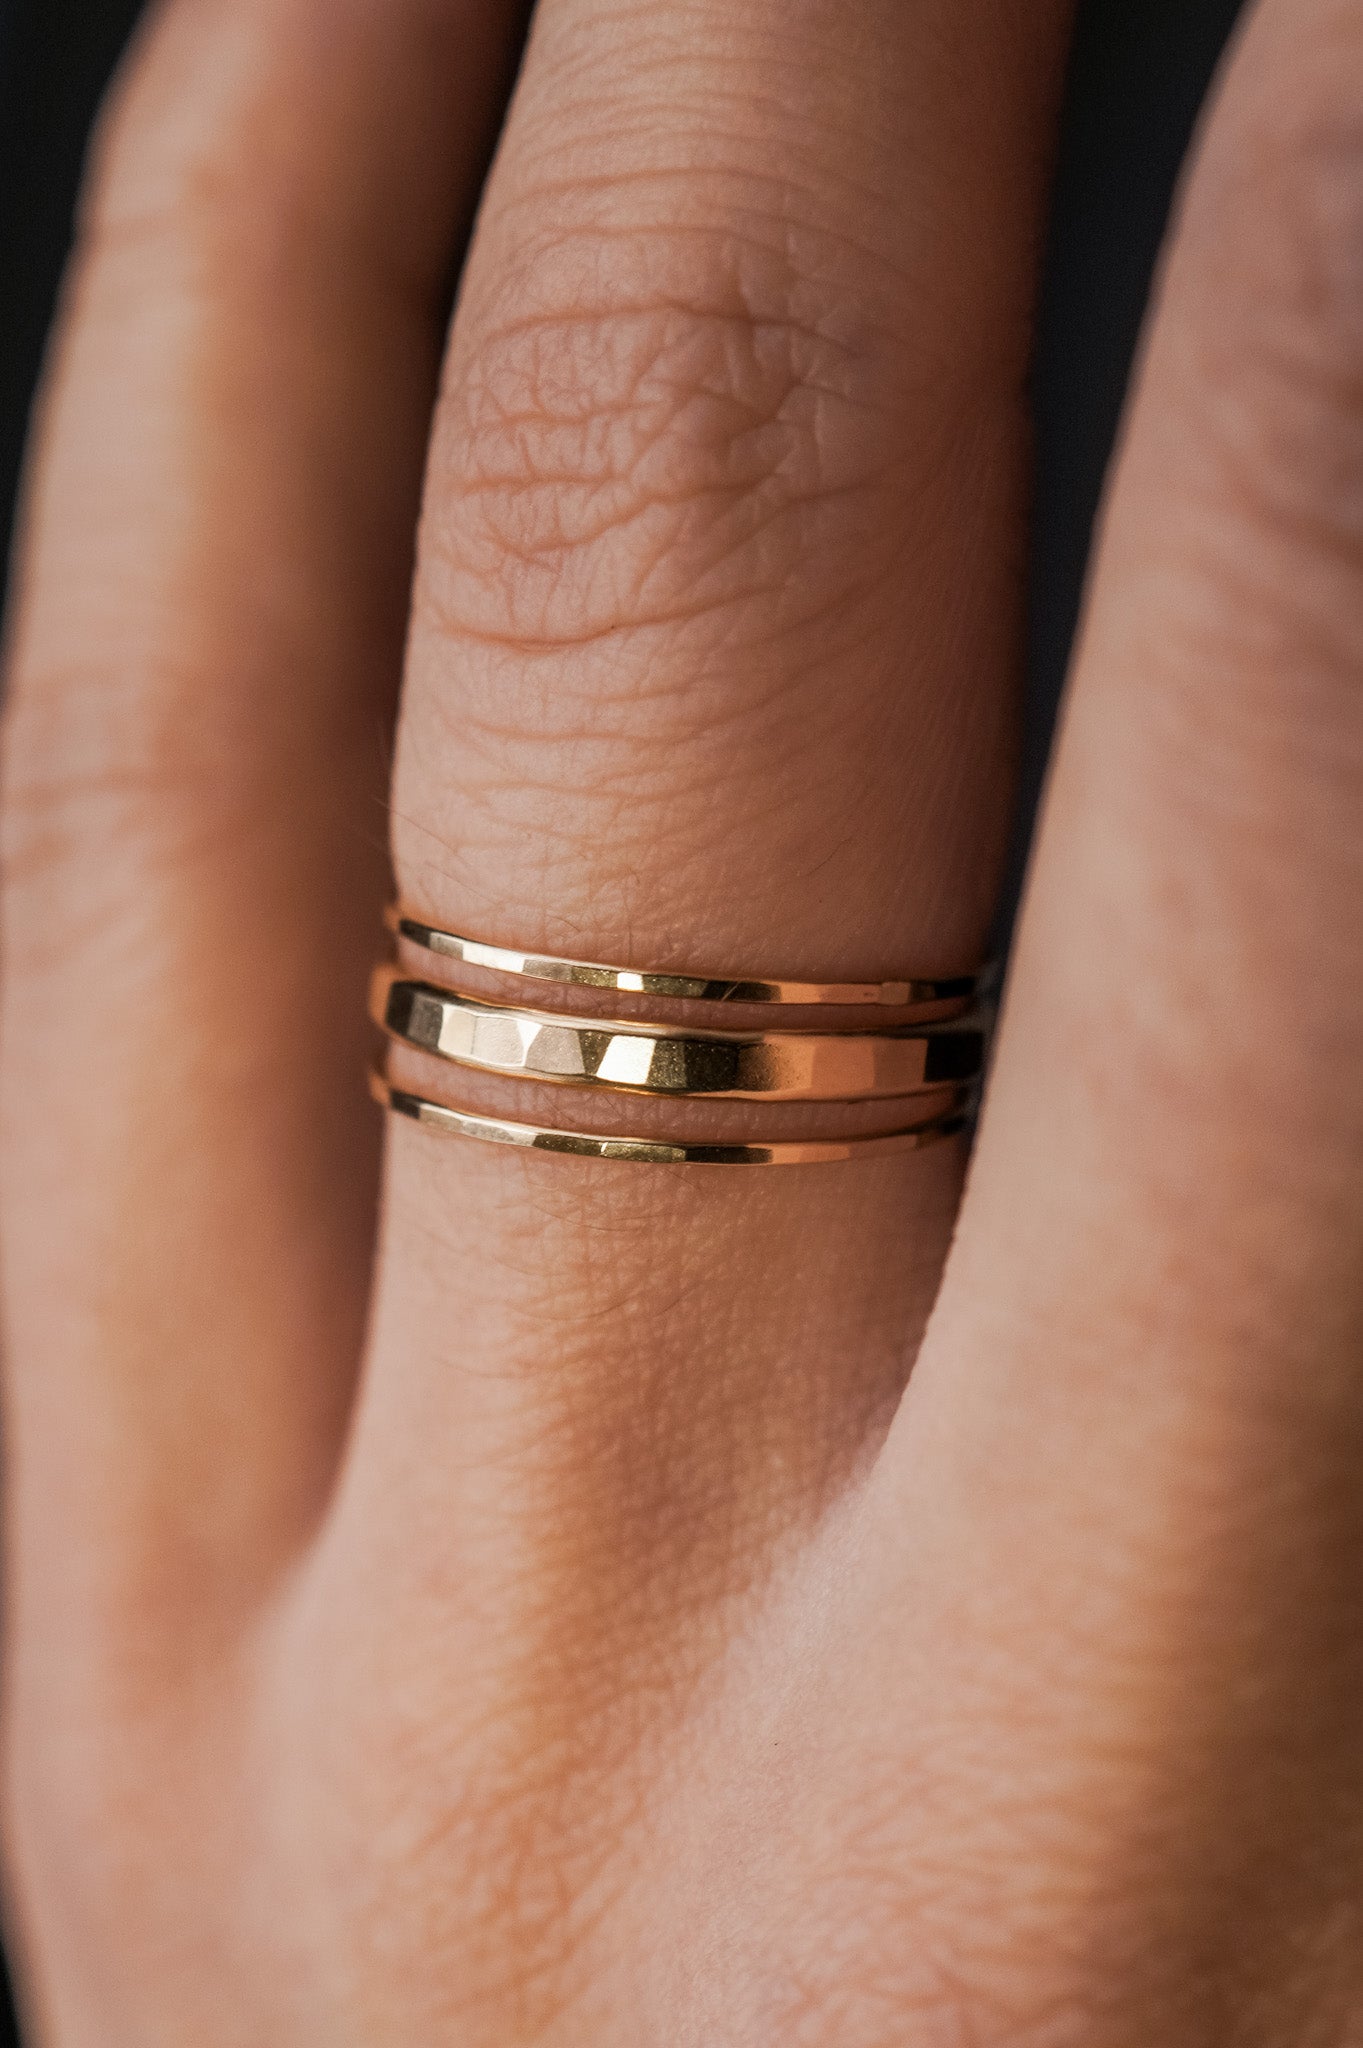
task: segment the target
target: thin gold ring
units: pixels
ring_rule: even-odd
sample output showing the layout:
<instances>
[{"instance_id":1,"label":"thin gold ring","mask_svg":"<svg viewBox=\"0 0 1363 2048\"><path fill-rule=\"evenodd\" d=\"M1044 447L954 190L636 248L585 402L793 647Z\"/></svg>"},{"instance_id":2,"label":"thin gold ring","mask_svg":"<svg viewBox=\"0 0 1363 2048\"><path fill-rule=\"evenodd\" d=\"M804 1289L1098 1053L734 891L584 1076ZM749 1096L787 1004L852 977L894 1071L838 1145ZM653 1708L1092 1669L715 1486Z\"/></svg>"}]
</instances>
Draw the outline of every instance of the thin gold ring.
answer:
<instances>
[{"instance_id":1,"label":"thin gold ring","mask_svg":"<svg viewBox=\"0 0 1363 2048\"><path fill-rule=\"evenodd\" d=\"M982 994L991 980L991 972L957 977L876 982L827 983L673 973L628 969L554 956L530 954L489 945L427 924L390 906L386 918L390 931L425 951L504 974L574 986L704 1002L818 1006L924 1008L947 1004L966 1006Z\"/></svg>"},{"instance_id":2,"label":"thin gold ring","mask_svg":"<svg viewBox=\"0 0 1363 2048\"><path fill-rule=\"evenodd\" d=\"M460 1136L522 1149L621 1162L666 1165L745 1165L778 1166L833 1163L916 1152L965 1130L968 1119L960 1114L912 1129L885 1134L829 1140L726 1144L577 1133L463 1112L392 1086L380 1073L371 1074L371 1093L382 1106L445 1135Z\"/></svg>"},{"instance_id":3,"label":"thin gold ring","mask_svg":"<svg viewBox=\"0 0 1363 2048\"><path fill-rule=\"evenodd\" d=\"M904 1097L977 1079L983 1066L985 1039L980 1021L908 1027L879 1034L853 1033L838 1035L700 1032L649 1024L582 1019L497 1005L407 978L391 965L377 970L372 985L372 1016L391 1038L466 1067L563 1084L661 1096L776 1100L843 1101Z\"/></svg>"}]
</instances>

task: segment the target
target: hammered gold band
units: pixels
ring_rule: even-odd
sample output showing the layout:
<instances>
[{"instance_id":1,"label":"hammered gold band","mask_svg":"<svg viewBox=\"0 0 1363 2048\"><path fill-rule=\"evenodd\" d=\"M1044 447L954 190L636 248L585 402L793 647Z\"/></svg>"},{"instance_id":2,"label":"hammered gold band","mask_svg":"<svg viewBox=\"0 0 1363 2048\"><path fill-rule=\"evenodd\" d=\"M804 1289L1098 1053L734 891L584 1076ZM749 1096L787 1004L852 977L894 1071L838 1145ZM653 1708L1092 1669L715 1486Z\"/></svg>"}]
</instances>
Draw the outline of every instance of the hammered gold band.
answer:
<instances>
[{"instance_id":1,"label":"hammered gold band","mask_svg":"<svg viewBox=\"0 0 1363 2048\"><path fill-rule=\"evenodd\" d=\"M991 978L989 973L936 979L833 983L637 970L496 947L425 923L391 906L386 915L388 926L399 938L427 952L507 975L573 986L709 1003L933 1009L943 1005L966 1007L984 993Z\"/></svg>"},{"instance_id":2,"label":"hammered gold band","mask_svg":"<svg viewBox=\"0 0 1363 2048\"><path fill-rule=\"evenodd\" d=\"M570 1017L494 1004L413 979L392 966L377 969L371 991L372 1017L391 1038L464 1067L558 1084L670 1097L828 1102L908 1097L977 1080L983 1063L986 1037L979 1019L906 1027L877 1034L858 1032L838 1034L693 1031L679 1027Z\"/></svg>"},{"instance_id":3,"label":"hammered gold band","mask_svg":"<svg viewBox=\"0 0 1363 2048\"><path fill-rule=\"evenodd\" d=\"M395 1087L377 1072L370 1077L373 1097L384 1107L440 1133L523 1149L611 1161L663 1165L741 1165L774 1166L832 1163L918 1152L965 1129L966 1119L960 1114L914 1128L885 1134L826 1140L726 1144L573 1132L468 1113Z\"/></svg>"}]
</instances>

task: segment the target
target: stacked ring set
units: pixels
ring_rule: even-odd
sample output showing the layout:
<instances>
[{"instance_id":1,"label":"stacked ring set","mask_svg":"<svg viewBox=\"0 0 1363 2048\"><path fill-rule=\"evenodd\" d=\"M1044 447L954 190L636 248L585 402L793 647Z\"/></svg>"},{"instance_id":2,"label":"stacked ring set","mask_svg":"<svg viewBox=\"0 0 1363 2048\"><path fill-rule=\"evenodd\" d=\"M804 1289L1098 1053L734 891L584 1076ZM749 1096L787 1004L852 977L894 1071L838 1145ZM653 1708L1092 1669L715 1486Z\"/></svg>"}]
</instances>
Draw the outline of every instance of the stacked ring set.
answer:
<instances>
[{"instance_id":1,"label":"stacked ring set","mask_svg":"<svg viewBox=\"0 0 1363 2048\"><path fill-rule=\"evenodd\" d=\"M371 1012L388 1039L462 1069L585 1090L679 1100L844 1104L884 1101L902 1113L893 1131L864 1135L724 1143L644 1135L598 1135L481 1115L374 1075L373 1093L385 1107L447 1134L574 1156L659 1164L810 1164L912 1151L963 1129L978 1090L987 1045L985 976L877 983L811 983L642 971L503 950L445 931L395 910L388 921L397 938L426 957L431 979L392 964L376 970ZM468 995L437 980L449 960L522 980L711 1006L764 1005L833 1010L858 1021L836 1028L738 1030L581 1016ZM875 1012L895 1011L895 1023L874 1029Z\"/></svg>"}]
</instances>

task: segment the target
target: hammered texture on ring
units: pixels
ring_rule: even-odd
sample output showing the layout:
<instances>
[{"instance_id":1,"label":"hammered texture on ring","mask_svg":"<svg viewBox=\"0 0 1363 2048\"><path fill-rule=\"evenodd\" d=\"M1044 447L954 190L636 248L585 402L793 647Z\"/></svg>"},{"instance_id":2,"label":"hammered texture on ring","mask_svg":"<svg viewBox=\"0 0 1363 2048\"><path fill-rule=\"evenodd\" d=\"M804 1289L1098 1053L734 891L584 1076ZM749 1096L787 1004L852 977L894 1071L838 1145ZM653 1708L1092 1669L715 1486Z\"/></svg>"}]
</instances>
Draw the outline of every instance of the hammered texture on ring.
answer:
<instances>
[{"instance_id":1,"label":"hammered texture on ring","mask_svg":"<svg viewBox=\"0 0 1363 2048\"><path fill-rule=\"evenodd\" d=\"M676 1027L567 1017L495 1004L412 979L397 968L378 969L372 987L373 1018L391 1038L465 1067L559 1084L662 1096L769 1100L848 1101L902 1097L977 1079L982 1067L986 1038L980 1021L915 1026L879 1033L728 1033L691 1031Z\"/></svg>"}]
</instances>

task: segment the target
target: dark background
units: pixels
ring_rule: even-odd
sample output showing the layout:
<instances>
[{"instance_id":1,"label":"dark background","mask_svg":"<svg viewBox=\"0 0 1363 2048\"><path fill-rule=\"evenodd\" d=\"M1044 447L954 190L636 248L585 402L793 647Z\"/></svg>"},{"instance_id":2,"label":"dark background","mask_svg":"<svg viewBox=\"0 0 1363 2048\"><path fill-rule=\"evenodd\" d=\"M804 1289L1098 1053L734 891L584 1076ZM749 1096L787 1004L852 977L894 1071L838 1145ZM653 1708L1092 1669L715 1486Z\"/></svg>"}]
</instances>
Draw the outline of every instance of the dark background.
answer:
<instances>
[{"instance_id":1,"label":"dark background","mask_svg":"<svg viewBox=\"0 0 1363 2048\"><path fill-rule=\"evenodd\" d=\"M1029 637L1029 711L1017 872L1042 775L1079 604L1092 524L1174 185L1206 87L1240 10L1240 0L1081 0L1038 335L1035 398L1038 432L1037 499ZM137 0L0 0L0 537L6 548L30 402L68 241L81 155L93 112L139 10ZM0 2005L0 2048L14 2040Z\"/></svg>"}]
</instances>

